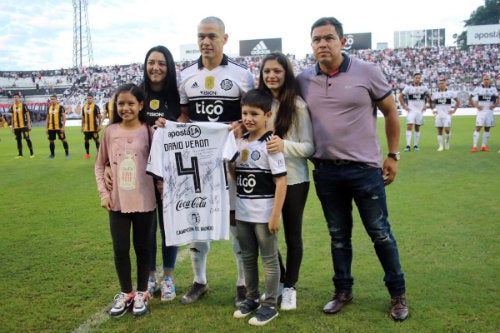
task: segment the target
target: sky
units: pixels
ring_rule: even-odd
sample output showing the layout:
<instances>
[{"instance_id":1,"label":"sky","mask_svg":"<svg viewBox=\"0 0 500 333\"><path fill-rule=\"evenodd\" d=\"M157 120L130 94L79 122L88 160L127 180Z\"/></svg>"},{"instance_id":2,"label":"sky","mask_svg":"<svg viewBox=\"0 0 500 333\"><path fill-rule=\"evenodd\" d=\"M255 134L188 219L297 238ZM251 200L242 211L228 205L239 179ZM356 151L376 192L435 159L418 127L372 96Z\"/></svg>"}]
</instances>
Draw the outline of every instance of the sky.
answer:
<instances>
[{"instance_id":1,"label":"sky","mask_svg":"<svg viewBox=\"0 0 500 333\"><path fill-rule=\"evenodd\" d=\"M245 1L217 0L89 0L87 9L94 64L106 66L120 64L143 63L146 52L155 45L165 45L172 53L176 61L180 60L180 45L196 44L197 24L205 16L218 16L224 21L229 38L224 50L226 54L234 56L239 53L239 41L249 39L282 38L282 51L302 58L310 52L310 27L315 20L324 16L335 16L343 25L344 33L372 33L372 48L376 47L377 43L386 43L393 48L394 31L433 29L446 29L446 46L453 46L452 34L464 32L464 23L476 9L484 4L484 0L421 0L414 2L404 2L400 0L352 0L348 1L322 0L300 0L298 5L286 0L249 0ZM0 71L25 71L69 68L73 66L73 4L76 0L0 0ZM89 63L84 57L83 64Z\"/></svg>"}]
</instances>

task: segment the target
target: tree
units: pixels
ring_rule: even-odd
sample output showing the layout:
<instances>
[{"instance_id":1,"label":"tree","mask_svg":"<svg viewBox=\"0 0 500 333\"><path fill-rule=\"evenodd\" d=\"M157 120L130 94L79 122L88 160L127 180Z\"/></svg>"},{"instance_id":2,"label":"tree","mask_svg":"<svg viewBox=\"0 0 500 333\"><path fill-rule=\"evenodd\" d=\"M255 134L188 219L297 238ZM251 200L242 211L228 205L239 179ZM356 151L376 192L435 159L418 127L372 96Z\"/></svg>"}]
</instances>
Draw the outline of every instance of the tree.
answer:
<instances>
[{"instance_id":1,"label":"tree","mask_svg":"<svg viewBox=\"0 0 500 333\"><path fill-rule=\"evenodd\" d=\"M464 27L479 25L500 24L500 0L485 0L485 5L479 7L471 14L469 19L464 21ZM464 49L467 47L467 31L463 31L460 35L456 36L456 43L459 48Z\"/></svg>"}]
</instances>

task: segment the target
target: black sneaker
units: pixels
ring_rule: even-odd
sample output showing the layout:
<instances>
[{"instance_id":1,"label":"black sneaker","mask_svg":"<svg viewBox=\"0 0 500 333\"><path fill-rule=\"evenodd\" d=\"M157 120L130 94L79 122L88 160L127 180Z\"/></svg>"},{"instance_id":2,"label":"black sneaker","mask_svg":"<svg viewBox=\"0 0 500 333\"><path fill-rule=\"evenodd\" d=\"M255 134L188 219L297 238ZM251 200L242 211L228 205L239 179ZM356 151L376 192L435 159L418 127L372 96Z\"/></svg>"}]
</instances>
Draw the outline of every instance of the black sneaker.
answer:
<instances>
[{"instance_id":1,"label":"black sneaker","mask_svg":"<svg viewBox=\"0 0 500 333\"><path fill-rule=\"evenodd\" d=\"M239 307L244 300L246 299L246 295L247 291L246 286L237 286L236 288L235 307Z\"/></svg>"},{"instance_id":2,"label":"black sneaker","mask_svg":"<svg viewBox=\"0 0 500 333\"><path fill-rule=\"evenodd\" d=\"M182 297L181 302L183 304L190 304L195 302L208 291L208 283L206 284L201 284L194 282L190 290Z\"/></svg>"},{"instance_id":3,"label":"black sneaker","mask_svg":"<svg viewBox=\"0 0 500 333\"><path fill-rule=\"evenodd\" d=\"M265 325L279 315L278 311L277 311L276 307L268 305L269 304L263 304L257 311L254 317L251 318L248 323L251 325L256 326L263 326Z\"/></svg>"},{"instance_id":4,"label":"black sneaker","mask_svg":"<svg viewBox=\"0 0 500 333\"><path fill-rule=\"evenodd\" d=\"M250 299L245 299L239 306L237 310L233 313L233 317L236 318L243 318L247 316L247 315L251 313L259 307L259 301L258 299L254 300Z\"/></svg>"}]
</instances>

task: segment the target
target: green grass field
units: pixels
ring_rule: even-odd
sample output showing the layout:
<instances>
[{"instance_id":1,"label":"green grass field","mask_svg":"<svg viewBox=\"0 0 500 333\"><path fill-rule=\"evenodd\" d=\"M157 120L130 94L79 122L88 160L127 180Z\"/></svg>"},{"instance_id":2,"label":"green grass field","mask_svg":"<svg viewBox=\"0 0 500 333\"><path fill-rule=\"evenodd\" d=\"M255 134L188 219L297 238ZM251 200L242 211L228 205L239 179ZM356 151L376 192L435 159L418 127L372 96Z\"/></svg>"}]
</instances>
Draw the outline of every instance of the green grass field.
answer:
<instances>
[{"instance_id":1,"label":"green grass field","mask_svg":"<svg viewBox=\"0 0 500 333\"><path fill-rule=\"evenodd\" d=\"M407 282L407 297L411 312L411 318L401 324L389 320L389 297L383 282L383 273L372 246L356 214L354 237L354 301L337 315L327 316L322 313L322 308L332 295L332 269L329 240L321 209L312 184L304 220L304 257L297 292L298 310L289 312L281 311L279 317L263 328L250 327L245 321L232 318L236 272L230 241L213 242L208 264L209 294L196 304L182 306L180 298L193 282L188 248L180 247L175 276L178 298L170 303L162 303L156 298L150 301L150 313L138 319L129 314L117 319L108 317L106 312L119 288L114 266L107 214L100 206L93 170L95 147L91 146L92 160L84 160L83 136L77 127L67 128L71 158L65 159L61 143L56 141L56 159L48 160L49 148L43 127L36 127L31 133L37 158L14 160L17 154L15 138L9 129L0 129L0 217L0 287L3 292L0 304L0 332L296 332L500 332L500 153L500 128L493 128L490 143L491 153L470 153L474 120L471 115L453 118L453 131L450 151L438 152L433 118L426 117L426 125L422 127L421 152L402 153L397 180L387 188L390 220L399 245L401 259ZM400 149L404 146L404 126L402 126ZM29 154L23 140L25 156Z\"/></svg>"}]
</instances>

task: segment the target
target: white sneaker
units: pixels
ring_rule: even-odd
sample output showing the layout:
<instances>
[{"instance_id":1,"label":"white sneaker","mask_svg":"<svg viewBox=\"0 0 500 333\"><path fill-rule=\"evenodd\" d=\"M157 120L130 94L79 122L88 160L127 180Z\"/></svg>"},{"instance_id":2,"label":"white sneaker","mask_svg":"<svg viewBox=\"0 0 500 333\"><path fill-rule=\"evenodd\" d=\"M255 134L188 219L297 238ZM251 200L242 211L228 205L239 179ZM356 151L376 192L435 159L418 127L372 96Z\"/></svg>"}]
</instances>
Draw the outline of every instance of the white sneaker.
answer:
<instances>
[{"instance_id":1,"label":"white sneaker","mask_svg":"<svg viewBox=\"0 0 500 333\"><path fill-rule=\"evenodd\" d=\"M278 298L282 296L284 287L284 284L280 282L279 284L277 296L276 298ZM260 298L261 301L264 301L266 299L266 295L267 294L263 293Z\"/></svg>"},{"instance_id":2,"label":"white sneaker","mask_svg":"<svg viewBox=\"0 0 500 333\"><path fill-rule=\"evenodd\" d=\"M115 317L119 317L126 313L133 302L135 296L134 292L132 292L128 294L122 292L116 295L115 295L112 308L108 311L109 315Z\"/></svg>"},{"instance_id":3,"label":"white sneaker","mask_svg":"<svg viewBox=\"0 0 500 333\"><path fill-rule=\"evenodd\" d=\"M450 149L450 144L451 143L447 142L445 144L445 149L448 150Z\"/></svg>"},{"instance_id":4,"label":"white sneaker","mask_svg":"<svg viewBox=\"0 0 500 333\"><path fill-rule=\"evenodd\" d=\"M295 310L296 308L296 292L295 288L291 287L292 288L284 288L283 291L281 305L281 310Z\"/></svg>"},{"instance_id":5,"label":"white sneaker","mask_svg":"<svg viewBox=\"0 0 500 333\"><path fill-rule=\"evenodd\" d=\"M144 315L147 311L149 309L147 309L149 294L147 291L138 291L135 296L134 298L133 313L134 316L139 316Z\"/></svg>"},{"instance_id":6,"label":"white sneaker","mask_svg":"<svg viewBox=\"0 0 500 333\"><path fill-rule=\"evenodd\" d=\"M443 146L438 146L440 147L436 150L439 151L443 151Z\"/></svg>"}]
</instances>

